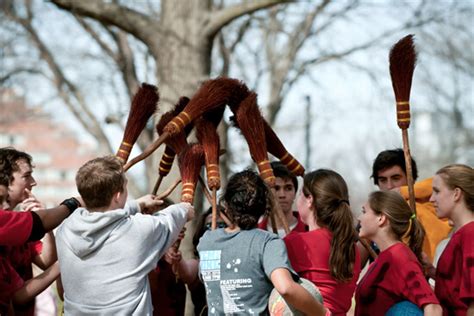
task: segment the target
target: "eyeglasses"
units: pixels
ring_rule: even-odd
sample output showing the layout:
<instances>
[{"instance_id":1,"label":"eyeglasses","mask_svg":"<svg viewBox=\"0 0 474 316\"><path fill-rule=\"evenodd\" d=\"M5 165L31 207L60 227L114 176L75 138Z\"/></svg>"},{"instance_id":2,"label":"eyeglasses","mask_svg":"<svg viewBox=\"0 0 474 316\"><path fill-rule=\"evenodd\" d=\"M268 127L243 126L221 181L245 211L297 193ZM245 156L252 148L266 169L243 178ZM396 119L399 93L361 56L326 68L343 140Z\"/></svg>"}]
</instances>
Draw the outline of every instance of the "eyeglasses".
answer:
<instances>
[{"instance_id":1,"label":"eyeglasses","mask_svg":"<svg viewBox=\"0 0 474 316\"><path fill-rule=\"evenodd\" d=\"M217 222L216 224L216 228L225 228L228 226L224 223L226 222ZM206 230L210 230L211 229L212 223L210 222L211 223L206 223L205 228L206 226Z\"/></svg>"}]
</instances>

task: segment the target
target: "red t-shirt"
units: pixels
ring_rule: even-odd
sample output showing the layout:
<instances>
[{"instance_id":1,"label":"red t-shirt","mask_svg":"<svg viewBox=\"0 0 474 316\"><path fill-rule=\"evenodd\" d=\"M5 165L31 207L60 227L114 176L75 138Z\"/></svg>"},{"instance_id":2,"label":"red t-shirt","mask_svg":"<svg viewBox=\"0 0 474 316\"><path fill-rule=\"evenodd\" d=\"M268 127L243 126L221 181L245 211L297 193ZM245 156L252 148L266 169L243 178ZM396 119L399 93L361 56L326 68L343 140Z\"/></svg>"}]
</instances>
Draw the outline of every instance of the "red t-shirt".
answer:
<instances>
[{"instance_id":1,"label":"red t-shirt","mask_svg":"<svg viewBox=\"0 0 474 316\"><path fill-rule=\"evenodd\" d=\"M23 286L24 282L22 278L18 274L12 266L9 259L6 255L6 251L5 247L0 247L0 315L6 315L8 311L11 297L13 294L15 292Z\"/></svg>"},{"instance_id":2,"label":"red t-shirt","mask_svg":"<svg viewBox=\"0 0 474 316\"><path fill-rule=\"evenodd\" d=\"M401 301L407 300L415 304L422 309L424 305L431 304L439 304L439 303L433 291L425 278L422 268L415 255L404 243L396 243L380 253L378 257L369 267L367 272L358 285L356 292L356 307L355 316L370 315L385 315L389 308Z\"/></svg>"},{"instance_id":3,"label":"red t-shirt","mask_svg":"<svg viewBox=\"0 0 474 316\"><path fill-rule=\"evenodd\" d=\"M324 228L301 233L291 233L284 238L287 249L290 262L293 268L300 276L309 280L315 284L319 289L324 301L324 306L328 308L333 315L346 315L351 306L351 302L360 272L360 258L358 250L355 244L356 257L354 267L354 276L350 282L341 283L336 281L330 274L329 258L330 256L330 245L332 237L332 233Z\"/></svg>"},{"instance_id":4,"label":"red t-shirt","mask_svg":"<svg viewBox=\"0 0 474 316\"><path fill-rule=\"evenodd\" d=\"M41 253L42 249L42 241L36 241L34 242L28 242L20 246L7 247L7 255L12 266L21 278L25 281L30 280L33 276L32 264L35 257ZM19 305L14 305L15 315L20 316L33 316L35 307L35 301L33 300L25 304Z\"/></svg>"},{"instance_id":5,"label":"red t-shirt","mask_svg":"<svg viewBox=\"0 0 474 316\"><path fill-rule=\"evenodd\" d=\"M0 210L0 245L6 245L10 246L15 245L21 245L25 243L30 236L32 230L33 220L31 212L17 212Z\"/></svg>"},{"instance_id":6,"label":"red t-shirt","mask_svg":"<svg viewBox=\"0 0 474 316\"><path fill-rule=\"evenodd\" d=\"M153 309L153 315L174 316L183 316L186 302L186 289L185 285L181 279L177 279L172 269L172 266L163 259L158 262L158 265L154 272L158 274L154 280L155 284L150 284L152 297Z\"/></svg>"},{"instance_id":7,"label":"red t-shirt","mask_svg":"<svg viewBox=\"0 0 474 316\"><path fill-rule=\"evenodd\" d=\"M297 219L297 223L296 225L292 230L291 228L291 233L296 232L304 232L308 231L308 229L306 225L301 220L298 212L293 212L294 217L298 218ZM264 217L258 224L257 227L260 229L267 231L268 221L268 217Z\"/></svg>"},{"instance_id":8,"label":"red t-shirt","mask_svg":"<svg viewBox=\"0 0 474 316\"><path fill-rule=\"evenodd\" d=\"M435 291L436 295L443 307L444 315L452 315L461 316L466 315L469 304L474 303L474 222L470 222L462 227L453 234L448 244L442 254L437 265Z\"/></svg>"}]
</instances>

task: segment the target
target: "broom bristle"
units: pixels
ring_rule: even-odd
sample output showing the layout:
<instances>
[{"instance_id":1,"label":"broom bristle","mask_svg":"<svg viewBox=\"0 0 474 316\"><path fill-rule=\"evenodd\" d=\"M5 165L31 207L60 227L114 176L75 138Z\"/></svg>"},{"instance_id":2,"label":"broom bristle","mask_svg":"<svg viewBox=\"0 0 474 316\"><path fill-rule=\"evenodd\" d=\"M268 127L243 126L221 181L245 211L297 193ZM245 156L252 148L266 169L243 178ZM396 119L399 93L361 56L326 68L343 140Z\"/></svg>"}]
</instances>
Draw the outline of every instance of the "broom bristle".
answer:
<instances>
[{"instance_id":1,"label":"broom bristle","mask_svg":"<svg viewBox=\"0 0 474 316\"><path fill-rule=\"evenodd\" d=\"M237 105L243 98L248 90L244 84L238 80L229 78L218 78L204 82L180 114L167 124L164 130L171 135L176 134L193 121L197 117L218 107L227 104L232 107Z\"/></svg>"},{"instance_id":2,"label":"broom bristle","mask_svg":"<svg viewBox=\"0 0 474 316\"><path fill-rule=\"evenodd\" d=\"M241 102L239 106L233 109L237 123L241 132L247 141L252 158L256 163L262 178L268 184L273 187L275 183L275 178L268 159L263 120L259 109L257 105L257 94L251 91L248 96Z\"/></svg>"},{"instance_id":3,"label":"broom bristle","mask_svg":"<svg viewBox=\"0 0 474 316\"><path fill-rule=\"evenodd\" d=\"M400 40L391 48L389 56L390 70L391 79L397 105L397 122L400 128L404 129L408 128L410 121L410 111L409 102L413 75L416 63L417 56L412 35L408 35Z\"/></svg>"},{"instance_id":4,"label":"broom bristle","mask_svg":"<svg viewBox=\"0 0 474 316\"><path fill-rule=\"evenodd\" d=\"M201 117L196 120L196 135L198 140L202 146L204 151L207 175L208 188L219 190L220 186L219 153L220 147L219 139L214 122L210 121L203 117Z\"/></svg>"},{"instance_id":5,"label":"broom bristle","mask_svg":"<svg viewBox=\"0 0 474 316\"><path fill-rule=\"evenodd\" d=\"M145 83L143 83L133 98L129 115L127 121L122 142L116 156L120 158L124 163L127 161L133 146L138 138L138 137L145 127L148 121L157 109L157 105L159 98L158 90L156 86Z\"/></svg>"},{"instance_id":6,"label":"broom bristle","mask_svg":"<svg viewBox=\"0 0 474 316\"><path fill-rule=\"evenodd\" d=\"M265 135L267 146L268 152L280 160L288 169L292 173L297 176L304 176L305 169L287 150L272 128L270 126L266 120L262 118L264 125Z\"/></svg>"},{"instance_id":7,"label":"broom bristle","mask_svg":"<svg viewBox=\"0 0 474 316\"><path fill-rule=\"evenodd\" d=\"M415 49L413 38L413 35L410 34L400 40L391 48L389 56L390 68L390 73L395 96L397 101L409 101L413 75L416 63L417 55Z\"/></svg>"},{"instance_id":8,"label":"broom bristle","mask_svg":"<svg viewBox=\"0 0 474 316\"><path fill-rule=\"evenodd\" d=\"M182 188L181 201L186 202L193 203L195 187L200 173L201 168L204 163L204 152L202 146L199 144L191 144L186 146L183 150L178 156L178 162L181 176L182 184Z\"/></svg>"}]
</instances>

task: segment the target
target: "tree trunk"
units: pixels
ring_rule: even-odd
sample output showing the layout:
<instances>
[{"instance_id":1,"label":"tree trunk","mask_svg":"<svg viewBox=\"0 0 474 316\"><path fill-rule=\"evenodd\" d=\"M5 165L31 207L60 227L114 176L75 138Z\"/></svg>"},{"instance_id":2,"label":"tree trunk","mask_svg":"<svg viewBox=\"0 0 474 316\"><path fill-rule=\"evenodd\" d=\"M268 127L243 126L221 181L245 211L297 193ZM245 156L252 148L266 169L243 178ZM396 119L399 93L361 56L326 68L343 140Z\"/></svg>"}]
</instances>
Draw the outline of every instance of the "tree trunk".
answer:
<instances>
[{"instance_id":1,"label":"tree trunk","mask_svg":"<svg viewBox=\"0 0 474 316\"><path fill-rule=\"evenodd\" d=\"M161 109L166 112L178 99L181 95L192 96L201 82L209 78L212 43L213 39L203 36L206 20L209 15L210 5L209 1L185 1L163 0L162 4L160 21L161 35L150 48L157 62L157 76L161 97Z\"/></svg>"}]
</instances>

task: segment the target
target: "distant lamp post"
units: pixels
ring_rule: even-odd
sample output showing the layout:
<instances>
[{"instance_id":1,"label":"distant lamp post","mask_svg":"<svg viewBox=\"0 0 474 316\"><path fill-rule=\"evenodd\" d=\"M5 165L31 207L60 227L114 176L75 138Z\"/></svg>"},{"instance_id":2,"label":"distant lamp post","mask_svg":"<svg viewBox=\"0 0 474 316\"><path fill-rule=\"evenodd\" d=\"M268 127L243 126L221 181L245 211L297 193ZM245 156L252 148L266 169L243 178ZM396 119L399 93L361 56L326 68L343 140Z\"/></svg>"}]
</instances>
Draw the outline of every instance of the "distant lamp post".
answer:
<instances>
[{"instance_id":1,"label":"distant lamp post","mask_svg":"<svg viewBox=\"0 0 474 316\"><path fill-rule=\"evenodd\" d=\"M306 109L305 134L305 146L306 150L305 165L307 170L311 170L311 165L310 161L311 157L311 144L310 140L311 126L311 98L310 94L305 96L306 105Z\"/></svg>"}]
</instances>

